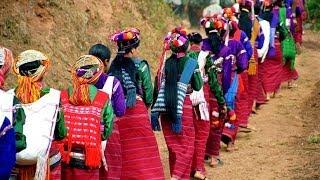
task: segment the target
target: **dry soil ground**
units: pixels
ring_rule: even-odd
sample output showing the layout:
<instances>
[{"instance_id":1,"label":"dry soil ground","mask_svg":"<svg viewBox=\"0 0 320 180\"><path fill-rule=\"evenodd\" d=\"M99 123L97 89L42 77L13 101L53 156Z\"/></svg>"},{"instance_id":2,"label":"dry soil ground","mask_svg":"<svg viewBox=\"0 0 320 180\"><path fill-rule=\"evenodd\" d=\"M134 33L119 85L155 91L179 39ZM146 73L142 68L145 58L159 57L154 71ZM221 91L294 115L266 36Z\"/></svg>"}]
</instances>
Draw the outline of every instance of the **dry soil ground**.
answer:
<instances>
[{"instance_id":1,"label":"dry soil ground","mask_svg":"<svg viewBox=\"0 0 320 180\"><path fill-rule=\"evenodd\" d=\"M319 116L320 112L320 47L320 36L318 33L306 32L302 54L297 57L297 68L301 77L295 82L298 86L289 90L284 83L278 95L266 105L264 105L257 115L251 115L249 122L258 130L248 134L240 133L236 144L239 150L232 153L225 152L225 146L222 146L222 157L224 165L215 169L206 166L208 173L207 175L209 179L290 179L320 179L320 120ZM157 134L157 139L159 144L167 179L169 179L168 154L166 146L162 134Z\"/></svg>"}]
</instances>

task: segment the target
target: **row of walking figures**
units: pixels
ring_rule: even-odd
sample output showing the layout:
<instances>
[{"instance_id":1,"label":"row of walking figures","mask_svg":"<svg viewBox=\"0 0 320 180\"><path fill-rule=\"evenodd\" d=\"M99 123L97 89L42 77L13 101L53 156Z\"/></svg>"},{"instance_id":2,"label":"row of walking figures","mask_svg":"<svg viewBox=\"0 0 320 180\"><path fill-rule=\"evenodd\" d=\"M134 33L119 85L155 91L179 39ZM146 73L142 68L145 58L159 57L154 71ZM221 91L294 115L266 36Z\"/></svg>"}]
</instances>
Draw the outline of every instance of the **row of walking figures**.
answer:
<instances>
[{"instance_id":1,"label":"row of walking figures","mask_svg":"<svg viewBox=\"0 0 320 180\"><path fill-rule=\"evenodd\" d=\"M297 72L295 68L295 59L296 55L295 42L301 43L302 31L297 32L290 31L294 17L287 12L292 8L280 0L273 3L257 6L253 1L243 0L239 5L238 11L231 7L201 19L201 26L205 32L205 38L198 32L188 33L183 27L176 27L166 35L156 77L153 82L148 62L137 55L140 42L140 31L135 28L129 28L112 35L111 40L117 44L118 50L114 59L110 63L111 55L109 48L102 44L97 44L91 47L88 54L78 58L71 69L72 83L64 90L57 90L45 84L44 79L51 65L50 58L38 50L27 50L21 53L14 59L11 51L4 47L0 47L0 117L0 179L164 179L165 177L154 132L162 129L169 154L170 179L208 179L206 175L205 162L211 167L221 166L220 149L220 141L227 145L226 151L235 151L235 142L238 131L248 131L252 129L248 124L249 116L279 90L281 83L297 79ZM16 85L12 90L4 91L4 82L11 68L17 77Z\"/></svg>"}]
</instances>

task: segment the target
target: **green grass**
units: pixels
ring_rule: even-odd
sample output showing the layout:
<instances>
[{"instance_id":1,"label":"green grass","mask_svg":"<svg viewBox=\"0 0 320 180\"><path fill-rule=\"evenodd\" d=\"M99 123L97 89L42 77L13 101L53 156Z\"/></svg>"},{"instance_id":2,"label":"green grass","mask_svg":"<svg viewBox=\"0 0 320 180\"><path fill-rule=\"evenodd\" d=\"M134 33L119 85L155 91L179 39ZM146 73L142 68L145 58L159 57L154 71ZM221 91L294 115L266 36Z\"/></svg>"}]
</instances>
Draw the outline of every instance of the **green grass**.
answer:
<instances>
[{"instance_id":1,"label":"green grass","mask_svg":"<svg viewBox=\"0 0 320 180\"><path fill-rule=\"evenodd\" d=\"M307 138L307 142L311 144L319 144L320 142L320 134L315 134L317 135L311 135Z\"/></svg>"}]
</instances>

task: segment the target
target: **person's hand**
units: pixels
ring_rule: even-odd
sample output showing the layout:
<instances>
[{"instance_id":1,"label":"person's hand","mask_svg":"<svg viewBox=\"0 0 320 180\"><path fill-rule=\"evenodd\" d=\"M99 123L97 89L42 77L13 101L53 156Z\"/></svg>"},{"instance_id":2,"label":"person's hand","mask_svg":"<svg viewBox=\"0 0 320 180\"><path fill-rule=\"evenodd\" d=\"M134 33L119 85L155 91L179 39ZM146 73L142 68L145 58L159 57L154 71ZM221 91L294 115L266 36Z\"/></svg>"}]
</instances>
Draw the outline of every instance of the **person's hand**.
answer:
<instances>
[{"instance_id":1,"label":"person's hand","mask_svg":"<svg viewBox=\"0 0 320 180\"><path fill-rule=\"evenodd\" d=\"M221 119L225 119L225 118L227 114L227 108L226 104L221 105L219 107L219 111L220 117Z\"/></svg>"}]
</instances>

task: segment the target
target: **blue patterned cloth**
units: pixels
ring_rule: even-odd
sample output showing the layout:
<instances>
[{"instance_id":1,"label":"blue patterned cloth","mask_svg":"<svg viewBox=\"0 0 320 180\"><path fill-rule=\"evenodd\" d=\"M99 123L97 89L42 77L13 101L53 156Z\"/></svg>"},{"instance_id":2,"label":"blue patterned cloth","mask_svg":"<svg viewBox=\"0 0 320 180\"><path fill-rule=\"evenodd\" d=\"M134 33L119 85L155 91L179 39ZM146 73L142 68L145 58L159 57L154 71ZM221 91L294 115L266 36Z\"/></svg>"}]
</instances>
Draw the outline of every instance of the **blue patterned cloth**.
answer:
<instances>
[{"instance_id":1,"label":"blue patterned cloth","mask_svg":"<svg viewBox=\"0 0 320 180\"><path fill-rule=\"evenodd\" d=\"M3 180L9 179L11 172L11 171L15 164L16 158L15 134L14 130L12 127L8 118L5 118L5 119L3 123L0 128L0 179Z\"/></svg>"}]
</instances>

